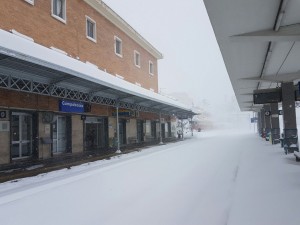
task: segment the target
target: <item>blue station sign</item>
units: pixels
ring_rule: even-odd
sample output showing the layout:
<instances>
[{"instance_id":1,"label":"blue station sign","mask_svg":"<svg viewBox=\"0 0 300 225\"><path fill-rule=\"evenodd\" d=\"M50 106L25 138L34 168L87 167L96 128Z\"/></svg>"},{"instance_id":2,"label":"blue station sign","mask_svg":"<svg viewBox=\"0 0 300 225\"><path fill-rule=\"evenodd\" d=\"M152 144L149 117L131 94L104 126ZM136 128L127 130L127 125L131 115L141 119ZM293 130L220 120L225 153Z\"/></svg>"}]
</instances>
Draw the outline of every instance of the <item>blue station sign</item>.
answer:
<instances>
[{"instance_id":1,"label":"blue station sign","mask_svg":"<svg viewBox=\"0 0 300 225\"><path fill-rule=\"evenodd\" d=\"M83 113L84 111L84 104L80 102L71 101L67 100L60 100L59 103L59 110L62 112L66 112Z\"/></svg>"}]
</instances>

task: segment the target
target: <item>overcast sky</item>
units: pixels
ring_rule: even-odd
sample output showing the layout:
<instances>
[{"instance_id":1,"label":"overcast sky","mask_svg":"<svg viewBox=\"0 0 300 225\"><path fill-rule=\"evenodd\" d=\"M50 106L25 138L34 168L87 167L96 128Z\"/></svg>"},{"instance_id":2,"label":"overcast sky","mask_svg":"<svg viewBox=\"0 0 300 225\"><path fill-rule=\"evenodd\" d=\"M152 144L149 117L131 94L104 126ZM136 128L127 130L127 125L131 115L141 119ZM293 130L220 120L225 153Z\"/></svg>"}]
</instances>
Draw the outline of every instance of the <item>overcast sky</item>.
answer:
<instances>
[{"instance_id":1,"label":"overcast sky","mask_svg":"<svg viewBox=\"0 0 300 225\"><path fill-rule=\"evenodd\" d=\"M205 99L211 104L216 104L225 98L229 98L234 95L213 31L203 2L202 0L190 0L186 1L178 0L154 0L150 1L132 0L103 0L109 6L163 54L165 58L158 61L159 88L163 93L182 92L186 92L193 98L195 103Z\"/></svg>"}]
</instances>

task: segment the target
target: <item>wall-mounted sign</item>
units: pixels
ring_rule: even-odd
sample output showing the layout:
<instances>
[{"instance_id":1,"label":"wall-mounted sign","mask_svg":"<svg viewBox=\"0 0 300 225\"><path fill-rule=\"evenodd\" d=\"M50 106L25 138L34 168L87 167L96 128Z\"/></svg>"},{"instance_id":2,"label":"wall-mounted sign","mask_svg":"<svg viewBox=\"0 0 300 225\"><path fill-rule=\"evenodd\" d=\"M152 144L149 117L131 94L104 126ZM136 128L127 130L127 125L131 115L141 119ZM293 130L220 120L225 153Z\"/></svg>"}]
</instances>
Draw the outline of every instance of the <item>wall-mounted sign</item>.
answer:
<instances>
[{"instance_id":1,"label":"wall-mounted sign","mask_svg":"<svg viewBox=\"0 0 300 225\"><path fill-rule=\"evenodd\" d=\"M0 111L0 118L3 119L7 117L7 115L6 111Z\"/></svg>"},{"instance_id":2,"label":"wall-mounted sign","mask_svg":"<svg viewBox=\"0 0 300 225\"><path fill-rule=\"evenodd\" d=\"M45 124L44 128L44 132L46 136L49 136L50 134L51 129L50 124Z\"/></svg>"},{"instance_id":3,"label":"wall-mounted sign","mask_svg":"<svg viewBox=\"0 0 300 225\"><path fill-rule=\"evenodd\" d=\"M262 89L254 91L253 98L254 104L259 104L272 103L276 103L281 102L281 97L282 99L281 93L281 89L277 88L273 89Z\"/></svg>"},{"instance_id":4,"label":"wall-mounted sign","mask_svg":"<svg viewBox=\"0 0 300 225\"><path fill-rule=\"evenodd\" d=\"M52 112L43 112L42 115L42 122L45 123L52 123L54 118L54 113Z\"/></svg>"},{"instance_id":5,"label":"wall-mounted sign","mask_svg":"<svg viewBox=\"0 0 300 225\"><path fill-rule=\"evenodd\" d=\"M67 100L60 100L59 103L59 110L62 112L66 112L83 113L84 111L84 104L80 102L71 101Z\"/></svg>"},{"instance_id":6,"label":"wall-mounted sign","mask_svg":"<svg viewBox=\"0 0 300 225\"><path fill-rule=\"evenodd\" d=\"M9 121L0 121L0 132L9 132L10 128L10 126Z\"/></svg>"},{"instance_id":7,"label":"wall-mounted sign","mask_svg":"<svg viewBox=\"0 0 300 225\"><path fill-rule=\"evenodd\" d=\"M135 115L134 111L126 109L119 109L118 114L119 116L124 117L134 117ZM112 113L112 116L116 116L116 111Z\"/></svg>"},{"instance_id":8,"label":"wall-mounted sign","mask_svg":"<svg viewBox=\"0 0 300 225\"><path fill-rule=\"evenodd\" d=\"M279 110L278 113L279 115L283 115L283 110Z\"/></svg>"}]
</instances>

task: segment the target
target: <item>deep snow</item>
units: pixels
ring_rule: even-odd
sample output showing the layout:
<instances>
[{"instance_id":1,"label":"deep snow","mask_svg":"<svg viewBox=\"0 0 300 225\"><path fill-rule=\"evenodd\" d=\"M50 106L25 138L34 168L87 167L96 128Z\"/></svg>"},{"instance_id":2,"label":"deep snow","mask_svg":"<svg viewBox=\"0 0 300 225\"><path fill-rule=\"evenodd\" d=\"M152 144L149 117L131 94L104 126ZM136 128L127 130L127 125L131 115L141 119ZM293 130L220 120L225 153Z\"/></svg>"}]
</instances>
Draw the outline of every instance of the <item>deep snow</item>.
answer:
<instances>
[{"instance_id":1,"label":"deep snow","mask_svg":"<svg viewBox=\"0 0 300 225\"><path fill-rule=\"evenodd\" d=\"M252 133L230 132L221 132L195 133L194 137L178 143L154 147L138 152L88 164L20 180L16 182L7 182L0 185L0 212L1 224L12 225L16 224L45 225L61 224L84 225L88 224L123 225L177 225L249 225L265 225L300 224L300 218L296 216L298 212L297 201L300 196L300 164L295 162L293 155L285 156L282 149L278 146L273 146Z\"/></svg>"}]
</instances>

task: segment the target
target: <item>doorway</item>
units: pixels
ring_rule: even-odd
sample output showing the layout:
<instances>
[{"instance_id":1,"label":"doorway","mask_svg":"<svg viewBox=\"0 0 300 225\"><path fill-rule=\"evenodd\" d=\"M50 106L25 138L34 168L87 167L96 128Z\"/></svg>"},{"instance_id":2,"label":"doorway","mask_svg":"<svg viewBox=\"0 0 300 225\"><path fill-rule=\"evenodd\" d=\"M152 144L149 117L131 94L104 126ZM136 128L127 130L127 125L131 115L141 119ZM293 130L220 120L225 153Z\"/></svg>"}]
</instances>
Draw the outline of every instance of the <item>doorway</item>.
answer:
<instances>
[{"instance_id":1,"label":"doorway","mask_svg":"<svg viewBox=\"0 0 300 225\"><path fill-rule=\"evenodd\" d=\"M88 150L92 150L104 148L108 146L108 125L107 118L88 117L85 121L85 149Z\"/></svg>"},{"instance_id":2,"label":"doorway","mask_svg":"<svg viewBox=\"0 0 300 225\"><path fill-rule=\"evenodd\" d=\"M28 157L32 155L33 143L32 132L32 115L27 113L15 112L13 112L11 118L11 144L12 146L11 151L11 155L12 159L18 159Z\"/></svg>"},{"instance_id":3,"label":"doorway","mask_svg":"<svg viewBox=\"0 0 300 225\"><path fill-rule=\"evenodd\" d=\"M122 119L120 119L119 122L119 136L120 146L125 145L126 143L126 120Z\"/></svg>"},{"instance_id":4,"label":"doorway","mask_svg":"<svg viewBox=\"0 0 300 225\"><path fill-rule=\"evenodd\" d=\"M156 125L156 121L151 121L151 137L152 137L156 139L157 138Z\"/></svg>"},{"instance_id":5,"label":"doorway","mask_svg":"<svg viewBox=\"0 0 300 225\"><path fill-rule=\"evenodd\" d=\"M144 141L144 128L143 124L144 124L142 120L137 120L137 139L138 143L140 143Z\"/></svg>"},{"instance_id":6,"label":"doorway","mask_svg":"<svg viewBox=\"0 0 300 225\"><path fill-rule=\"evenodd\" d=\"M163 122L161 125L161 134L163 139L165 139L165 125Z\"/></svg>"},{"instance_id":7,"label":"doorway","mask_svg":"<svg viewBox=\"0 0 300 225\"><path fill-rule=\"evenodd\" d=\"M64 116L58 116L60 115L56 116L55 120L52 124L52 139L53 143L52 144L52 153L62 153L66 151L67 144L66 125L66 117Z\"/></svg>"}]
</instances>

